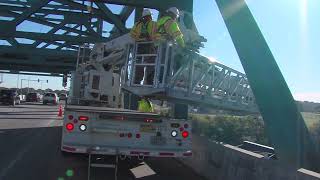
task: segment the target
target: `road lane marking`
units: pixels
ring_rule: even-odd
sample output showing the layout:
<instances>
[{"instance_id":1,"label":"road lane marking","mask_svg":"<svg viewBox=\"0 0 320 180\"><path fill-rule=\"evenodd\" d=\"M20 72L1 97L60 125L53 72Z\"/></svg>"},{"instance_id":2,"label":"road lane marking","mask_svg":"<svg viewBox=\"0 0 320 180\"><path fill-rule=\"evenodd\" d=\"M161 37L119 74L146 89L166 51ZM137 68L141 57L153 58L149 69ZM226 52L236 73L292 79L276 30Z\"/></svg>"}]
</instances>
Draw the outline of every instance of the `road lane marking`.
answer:
<instances>
[{"instance_id":1,"label":"road lane marking","mask_svg":"<svg viewBox=\"0 0 320 180\"><path fill-rule=\"evenodd\" d=\"M3 179L10 170L11 169L12 169L17 162L21 160L21 159L27 151L29 151L32 145L33 145L32 143L28 143L28 145L26 145L26 147L15 156L16 158L11 161L8 165L8 166L1 170L0 173L0 179ZM43 133L39 133L34 136L33 136L32 140L36 138L41 134Z\"/></svg>"}]
</instances>

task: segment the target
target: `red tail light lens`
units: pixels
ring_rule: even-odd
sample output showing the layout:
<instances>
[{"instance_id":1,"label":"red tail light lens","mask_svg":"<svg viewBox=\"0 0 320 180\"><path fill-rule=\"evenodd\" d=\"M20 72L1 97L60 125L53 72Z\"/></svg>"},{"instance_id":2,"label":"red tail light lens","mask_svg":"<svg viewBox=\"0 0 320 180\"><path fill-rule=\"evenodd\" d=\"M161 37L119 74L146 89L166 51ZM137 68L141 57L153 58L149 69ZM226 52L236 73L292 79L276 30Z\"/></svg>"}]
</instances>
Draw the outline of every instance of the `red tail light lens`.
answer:
<instances>
[{"instance_id":1,"label":"red tail light lens","mask_svg":"<svg viewBox=\"0 0 320 180\"><path fill-rule=\"evenodd\" d=\"M88 121L89 119L89 117L85 116L80 116L79 115L78 120L83 121Z\"/></svg>"},{"instance_id":2,"label":"red tail light lens","mask_svg":"<svg viewBox=\"0 0 320 180\"><path fill-rule=\"evenodd\" d=\"M74 125L72 123L68 123L66 124L66 128L68 131L72 131L74 129Z\"/></svg>"},{"instance_id":3,"label":"red tail light lens","mask_svg":"<svg viewBox=\"0 0 320 180\"><path fill-rule=\"evenodd\" d=\"M182 137L185 138L187 138L189 136L189 132L187 131L183 131L182 133Z\"/></svg>"},{"instance_id":4,"label":"red tail light lens","mask_svg":"<svg viewBox=\"0 0 320 180\"><path fill-rule=\"evenodd\" d=\"M132 136L131 132L130 134L129 132L127 136L129 137L127 138L129 138L133 137Z\"/></svg>"}]
</instances>

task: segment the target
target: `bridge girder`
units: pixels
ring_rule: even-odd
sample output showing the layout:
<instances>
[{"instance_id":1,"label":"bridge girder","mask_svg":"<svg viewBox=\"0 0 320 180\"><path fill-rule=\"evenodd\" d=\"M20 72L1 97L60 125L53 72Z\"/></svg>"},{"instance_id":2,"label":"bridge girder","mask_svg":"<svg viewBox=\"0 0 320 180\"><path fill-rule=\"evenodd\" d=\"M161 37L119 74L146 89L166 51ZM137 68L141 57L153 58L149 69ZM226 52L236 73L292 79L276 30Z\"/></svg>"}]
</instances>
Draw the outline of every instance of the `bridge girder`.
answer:
<instances>
[{"instance_id":1,"label":"bridge girder","mask_svg":"<svg viewBox=\"0 0 320 180\"><path fill-rule=\"evenodd\" d=\"M130 31L126 26L130 16L134 11L136 16L140 16L143 7L154 8L152 9L163 10L171 6L175 6L180 9L192 12L193 0L174 0L170 1L154 0L141 0L137 1L119 0L113 0L109 1L101 0L97 1L77 0L30 0L26 1L16 0L1 0L0 5L0 44L0 69L3 70L24 71L54 73L65 73L74 69L76 58L76 52L79 46L85 43L92 44L98 42L105 42ZM122 6L119 13L114 13L108 6L112 4ZM34 26L34 28L28 27L29 26ZM109 29L106 33L105 29Z\"/></svg>"}]
</instances>

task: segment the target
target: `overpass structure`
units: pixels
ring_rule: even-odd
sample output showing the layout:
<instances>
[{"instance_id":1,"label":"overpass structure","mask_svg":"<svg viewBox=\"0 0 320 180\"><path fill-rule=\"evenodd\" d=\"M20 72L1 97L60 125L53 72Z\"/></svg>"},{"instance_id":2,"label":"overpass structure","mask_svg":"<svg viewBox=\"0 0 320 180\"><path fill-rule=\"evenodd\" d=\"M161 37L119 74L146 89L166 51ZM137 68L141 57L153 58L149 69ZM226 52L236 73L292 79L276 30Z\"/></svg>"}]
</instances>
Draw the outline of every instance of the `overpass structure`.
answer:
<instances>
[{"instance_id":1,"label":"overpass structure","mask_svg":"<svg viewBox=\"0 0 320 180\"><path fill-rule=\"evenodd\" d=\"M173 0L169 1L157 0L93 0L89 1L83 0L1 0L0 5L0 60L0 69L15 73L22 71L50 73L54 75L66 74L75 68L78 46L84 43L92 44L98 42L105 42L124 34L128 32L127 24L132 14L137 21L141 15L144 7L156 9L162 11L171 6L175 6L182 10L193 13L193 0ZM213 78L215 72L220 75L214 80L208 81L208 86L219 91L222 95L221 104L215 103L217 107L225 108L228 101L228 106L233 106L234 99L238 103L248 99L252 101L252 109L257 106L265 122L269 136L275 148L277 155L281 161L300 167L312 168L315 161L315 149L302 117L297 108L294 100L270 50L260 30L244 0L215 0L225 22L246 74L246 76L218 63L203 68L199 71L195 70L194 64L190 64L180 71L181 75L187 71L190 78L186 90L187 94L179 94L175 96L183 96L188 100L188 95L193 94L192 98L196 97L199 99L190 101L201 103L203 96L196 93L208 89L198 84L207 77ZM178 79L173 78L172 87L177 88ZM241 88L245 89L246 96L238 96ZM237 7L233 15L228 14L228 9ZM213 71L212 76L206 74ZM114 9L118 9L117 13Z\"/></svg>"}]
</instances>

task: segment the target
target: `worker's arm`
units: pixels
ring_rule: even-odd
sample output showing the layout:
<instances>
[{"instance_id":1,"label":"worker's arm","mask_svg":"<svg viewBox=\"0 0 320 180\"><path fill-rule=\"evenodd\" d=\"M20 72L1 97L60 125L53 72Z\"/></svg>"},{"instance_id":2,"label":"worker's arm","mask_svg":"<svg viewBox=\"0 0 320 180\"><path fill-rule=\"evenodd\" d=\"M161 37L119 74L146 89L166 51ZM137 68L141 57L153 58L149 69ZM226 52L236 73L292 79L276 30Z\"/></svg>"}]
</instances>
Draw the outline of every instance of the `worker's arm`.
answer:
<instances>
[{"instance_id":1,"label":"worker's arm","mask_svg":"<svg viewBox=\"0 0 320 180\"><path fill-rule=\"evenodd\" d=\"M177 43L183 48L185 47L185 43L182 35L180 37L179 35L176 39Z\"/></svg>"},{"instance_id":2,"label":"worker's arm","mask_svg":"<svg viewBox=\"0 0 320 180\"><path fill-rule=\"evenodd\" d=\"M137 30L137 24L134 24L133 28L130 30L130 36L135 39L137 40L139 36L139 32Z\"/></svg>"},{"instance_id":3,"label":"worker's arm","mask_svg":"<svg viewBox=\"0 0 320 180\"><path fill-rule=\"evenodd\" d=\"M184 41L182 32L181 32L177 22L172 22L168 30L170 35L172 36L181 47L185 47L185 43Z\"/></svg>"}]
</instances>

